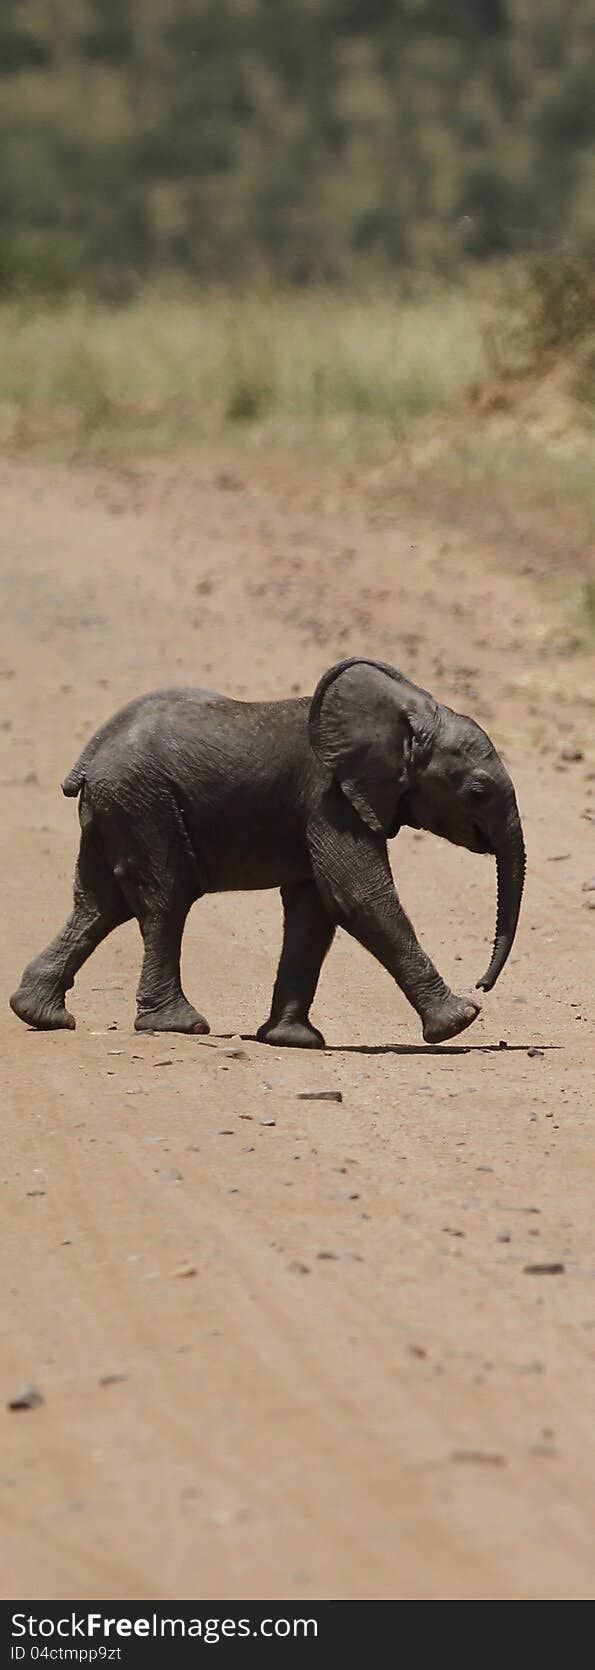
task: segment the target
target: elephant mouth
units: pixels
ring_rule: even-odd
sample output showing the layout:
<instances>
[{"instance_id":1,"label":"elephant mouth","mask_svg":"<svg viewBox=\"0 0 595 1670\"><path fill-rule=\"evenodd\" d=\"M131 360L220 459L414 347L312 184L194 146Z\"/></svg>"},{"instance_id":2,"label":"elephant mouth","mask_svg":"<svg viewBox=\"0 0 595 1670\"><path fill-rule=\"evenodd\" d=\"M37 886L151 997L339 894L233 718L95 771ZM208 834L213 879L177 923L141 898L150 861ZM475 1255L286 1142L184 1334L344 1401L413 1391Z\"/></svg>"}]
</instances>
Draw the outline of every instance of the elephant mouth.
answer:
<instances>
[{"instance_id":1,"label":"elephant mouth","mask_svg":"<svg viewBox=\"0 0 595 1670\"><path fill-rule=\"evenodd\" d=\"M476 824L473 830L473 849L479 853L493 855L494 849L492 844L482 829Z\"/></svg>"}]
</instances>

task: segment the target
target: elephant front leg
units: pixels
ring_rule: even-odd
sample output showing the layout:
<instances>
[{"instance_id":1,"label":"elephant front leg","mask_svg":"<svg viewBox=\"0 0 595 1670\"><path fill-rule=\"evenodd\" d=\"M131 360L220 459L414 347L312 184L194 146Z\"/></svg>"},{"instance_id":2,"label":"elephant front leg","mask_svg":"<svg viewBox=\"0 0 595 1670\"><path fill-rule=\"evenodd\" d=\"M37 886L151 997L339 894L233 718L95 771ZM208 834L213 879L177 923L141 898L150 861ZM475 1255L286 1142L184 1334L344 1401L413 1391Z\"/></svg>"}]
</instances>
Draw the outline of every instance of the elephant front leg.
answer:
<instances>
[{"instance_id":1,"label":"elephant front leg","mask_svg":"<svg viewBox=\"0 0 595 1670\"><path fill-rule=\"evenodd\" d=\"M471 1025L480 1011L479 1004L451 992L417 939L413 927L397 896L383 839L357 826L352 828L349 813L341 831L316 826L312 829L310 847L316 879L323 898L339 923L388 970L421 1018L424 1041L437 1044L453 1037Z\"/></svg>"},{"instance_id":2,"label":"elephant front leg","mask_svg":"<svg viewBox=\"0 0 595 1670\"><path fill-rule=\"evenodd\" d=\"M281 889L284 912L284 933L282 949L273 995L270 1017L257 1033L258 1040L274 1045L311 1048L323 1048L325 1042L323 1035L309 1022L309 1011L314 997L322 963L332 941L335 926L324 907L314 882L306 881Z\"/></svg>"}]
</instances>

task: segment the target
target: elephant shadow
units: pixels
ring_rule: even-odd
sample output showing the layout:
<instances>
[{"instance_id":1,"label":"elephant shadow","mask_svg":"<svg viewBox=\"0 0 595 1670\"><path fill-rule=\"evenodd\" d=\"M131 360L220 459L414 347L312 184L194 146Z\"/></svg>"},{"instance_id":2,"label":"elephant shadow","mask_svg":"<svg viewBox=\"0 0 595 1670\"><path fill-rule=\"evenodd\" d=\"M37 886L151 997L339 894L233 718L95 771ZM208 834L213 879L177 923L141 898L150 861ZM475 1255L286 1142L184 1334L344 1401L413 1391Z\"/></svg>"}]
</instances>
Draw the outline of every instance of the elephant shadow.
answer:
<instances>
[{"instance_id":1,"label":"elephant shadow","mask_svg":"<svg viewBox=\"0 0 595 1670\"><path fill-rule=\"evenodd\" d=\"M360 1044L345 1044L325 1045L325 1051L320 1053L352 1053L375 1056L390 1054L400 1055L441 1056L460 1056L470 1054L493 1054L502 1056L507 1054L518 1053L526 1054L532 1049L539 1049L543 1054L562 1048L562 1045L552 1044L517 1043L503 1046L499 1044L409 1044L394 1043L374 1045ZM244 1042L259 1042L255 1034L245 1034L241 1036ZM222 1040L232 1035L220 1035Z\"/></svg>"}]
</instances>

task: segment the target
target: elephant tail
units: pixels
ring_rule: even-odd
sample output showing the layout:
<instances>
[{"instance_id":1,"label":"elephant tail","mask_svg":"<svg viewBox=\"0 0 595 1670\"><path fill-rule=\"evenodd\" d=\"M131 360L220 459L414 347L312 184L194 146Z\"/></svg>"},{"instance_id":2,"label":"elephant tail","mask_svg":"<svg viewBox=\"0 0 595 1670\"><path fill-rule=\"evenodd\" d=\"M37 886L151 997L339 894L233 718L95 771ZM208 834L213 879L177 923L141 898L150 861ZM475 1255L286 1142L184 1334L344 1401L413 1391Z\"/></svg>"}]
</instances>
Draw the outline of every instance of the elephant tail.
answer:
<instances>
[{"instance_id":1,"label":"elephant tail","mask_svg":"<svg viewBox=\"0 0 595 1670\"><path fill-rule=\"evenodd\" d=\"M85 780L85 757L81 756L79 760L63 781L61 785L62 791L65 796L73 798L77 797L83 787Z\"/></svg>"},{"instance_id":2,"label":"elephant tail","mask_svg":"<svg viewBox=\"0 0 595 1670\"><path fill-rule=\"evenodd\" d=\"M89 768L97 751L110 727L107 725L94 735L86 745L74 766L61 783L62 793L69 798L75 798L79 795L87 780Z\"/></svg>"}]
</instances>

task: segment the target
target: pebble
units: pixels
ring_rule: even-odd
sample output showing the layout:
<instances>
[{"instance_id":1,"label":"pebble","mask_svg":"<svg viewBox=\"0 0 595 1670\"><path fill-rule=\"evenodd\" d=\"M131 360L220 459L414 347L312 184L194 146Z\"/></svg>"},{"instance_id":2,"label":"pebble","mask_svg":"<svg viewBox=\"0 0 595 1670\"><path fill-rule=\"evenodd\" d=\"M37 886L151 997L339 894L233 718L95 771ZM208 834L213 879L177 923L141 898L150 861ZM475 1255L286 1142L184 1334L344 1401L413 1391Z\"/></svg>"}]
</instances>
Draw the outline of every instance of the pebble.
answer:
<instances>
[{"instance_id":1,"label":"pebble","mask_svg":"<svg viewBox=\"0 0 595 1670\"><path fill-rule=\"evenodd\" d=\"M564 745L560 751L559 758L566 763L573 763L582 761L584 758L584 753L582 749L572 745Z\"/></svg>"},{"instance_id":2,"label":"pebble","mask_svg":"<svg viewBox=\"0 0 595 1670\"><path fill-rule=\"evenodd\" d=\"M260 1124L266 1127L272 1127L276 1126L276 1120L271 1117L261 1119Z\"/></svg>"},{"instance_id":3,"label":"pebble","mask_svg":"<svg viewBox=\"0 0 595 1670\"><path fill-rule=\"evenodd\" d=\"M183 1175L175 1166L170 1168L166 1168L161 1174L163 1180L170 1182L178 1182L183 1180Z\"/></svg>"},{"instance_id":4,"label":"pebble","mask_svg":"<svg viewBox=\"0 0 595 1670\"><path fill-rule=\"evenodd\" d=\"M557 1274L564 1273L566 1267L560 1260L547 1263L542 1263L528 1264L524 1266L524 1273L543 1274Z\"/></svg>"},{"instance_id":5,"label":"pebble","mask_svg":"<svg viewBox=\"0 0 595 1670\"><path fill-rule=\"evenodd\" d=\"M544 1050L536 1047L532 1047L527 1050L527 1054L529 1058L535 1058L544 1056Z\"/></svg>"},{"instance_id":6,"label":"pebble","mask_svg":"<svg viewBox=\"0 0 595 1670\"><path fill-rule=\"evenodd\" d=\"M310 1267L306 1264L298 1260L294 1260L288 1265L288 1269L291 1273L302 1274L306 1274L310 1273Z\"/></svg>"},{"instance_id":7,"label":"pebble","mask_svg":"<svg viewBox=\"0 0 595 1670\"><path fill-rule=\"evenodd\" d=\"M296 1093L296 1098L301 1100L326 1101L340 1103L343 1101L342 1091L331 1090L329 1091L305 1091Z\"/></svg>"},{"instance_id":8,"label":"pebble","mask_svg":"<svg viewBox=\"0 0 595 1670\"><path fill-rule=\"evenodd\" d=\"M197 1275L197 1267L192 1264L188 1263L179 1265L172 1273L175 1278L190 1278Z\"/></svg>"},{"instance_id":9,"label":"pebble","mask_svg":"<svg viewBox=\"0 0 595 1670\"><path fill-rule=\"evenodd\" d=\"M125 1373L112 1372L100 1376L98 1382L100 1386L105 1387L126 1381L128 1377Z\"/></svg>"},{"instance_id":10,"label":"pebble","mask_svg":"<svg viewBox=\"0 0 595 1670\"><path fill-rule=\"evenodd\" d=\"M496 1466L506 1465L506 1459L501 1453L469 1449L457 1449L451 1453L451 1460L457 1463Z\"/></svg>"},{"instance_id":11,"label":"pebble","mask_svg":"<svg viewBox=\"0 0 595 1670\"><path fill-rule=\"evenodd\" d=\"M7 1407L12 1411L30 1410L39 1407L44 1403L44 1399L40 1391L33 1384L26 1384L16 1396L9 1401Z\"/></svg>"}]
</instances>

